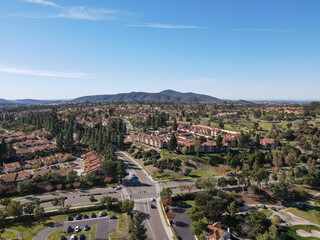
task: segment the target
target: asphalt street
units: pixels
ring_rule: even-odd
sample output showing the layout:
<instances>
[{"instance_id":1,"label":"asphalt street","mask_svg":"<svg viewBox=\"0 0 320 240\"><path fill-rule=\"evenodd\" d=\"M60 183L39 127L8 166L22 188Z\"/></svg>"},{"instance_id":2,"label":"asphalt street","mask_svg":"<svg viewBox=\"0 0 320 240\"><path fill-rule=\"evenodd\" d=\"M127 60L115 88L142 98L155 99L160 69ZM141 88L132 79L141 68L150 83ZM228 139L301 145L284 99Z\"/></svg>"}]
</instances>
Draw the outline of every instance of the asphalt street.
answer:
<instances>
[{"instance_id":1,"label":"asphalt street","mask_svg":"<svg viewBox=\"0 0 320 240\"><path fill-rule=\"evenodd\" d=\"M117 156L126 164L127 172L132 172L139 179L139 183L132 185L130 181L124 182L124 191L128 192L131 199L135 200L135 210L139 211L143 214L144 218L144 224L147 230L148 239L157 240L169 240L169 239L163 226L157 206L156 202L152 202L151 199L157 197L159 192L156 188L156 183L151 180L140 166L128 156L122 152L116 152ZM155 209L151 208L151 203L156 207Z\"/></svg>"}]
</instances>

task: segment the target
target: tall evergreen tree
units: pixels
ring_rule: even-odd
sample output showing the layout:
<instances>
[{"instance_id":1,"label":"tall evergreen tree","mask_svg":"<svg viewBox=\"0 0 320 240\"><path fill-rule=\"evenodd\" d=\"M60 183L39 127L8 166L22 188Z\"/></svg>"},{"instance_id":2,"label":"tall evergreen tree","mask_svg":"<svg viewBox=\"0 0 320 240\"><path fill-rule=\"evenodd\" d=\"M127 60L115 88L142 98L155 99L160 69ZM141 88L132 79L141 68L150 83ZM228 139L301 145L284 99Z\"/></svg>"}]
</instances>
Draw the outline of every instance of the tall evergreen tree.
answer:
<instances>
[{"instance_id":1,"label":"tall evergreen tree","mask_svg":"<svg viewBox=\"0 0 320 240\"><path fill-rule=\"evenodd\" d=\"M147 231L143 223L142 222L142 216L140 212L137 212L131 222L129 232L129 239L132 240L146 240L147 238Z\"/></svg>"},{"instance_id":2,"label":"tall evergreen tree","mask_svg":"<svg viewBox=\"0 0 320 240\"><path fill-rule=\"evenodd\" d=\"M168 148L170 151L174 151L177 147L177 140L175 134L172 134L171 138L170 139L168 144Z\"/></svg>"}]
</instances>

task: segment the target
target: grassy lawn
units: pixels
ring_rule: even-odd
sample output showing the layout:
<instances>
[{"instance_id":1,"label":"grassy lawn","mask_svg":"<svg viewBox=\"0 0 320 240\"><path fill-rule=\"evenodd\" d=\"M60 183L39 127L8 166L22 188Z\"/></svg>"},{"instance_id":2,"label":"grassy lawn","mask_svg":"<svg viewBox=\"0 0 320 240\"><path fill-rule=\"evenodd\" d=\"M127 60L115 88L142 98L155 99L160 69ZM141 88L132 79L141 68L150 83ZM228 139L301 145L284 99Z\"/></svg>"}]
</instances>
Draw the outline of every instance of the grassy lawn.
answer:
<instances>
[{"instance_id":1,"label":"grassy lawn","mask_svg":"<svg viewBox=\"0 0 320 240\"><path fill-rule=\"evenodd\" d=\"M320 196L317 196L315 199L314 205L320 206Z\"/></svg>"},{"instance_id":2,"label":"grassy lawn","mask_svg":"<svg viewBox=\"0 0 320 240\"><path fill-rule=\"evenodd\" d=\"M195 205L195 200L187 200L183 201L180 201L191 205Z\"/></svg>"},{"instance_id":3,"label":"grassy lawn","mask_svg":"<svg viewBox=\"0 0 320 240\"><path fill-rule=\"evenodd\" d=\"M75 233L63 233L63 230L58 230L50 234L46 239L47 240L60 240L62 235L68 238L72 236L71 235L75 234L76 236L80 236L81 234L88 235L90 236L90 240L94 240L95 239L96 231L96 225L94 225L90 231Z\"/></svg>"},{"instance_id":4,"label":"grassy lawn","mask_svg":"<svg viewBox=\"0 0 320 240\"><path fill-rule=\"evenodd\" d=\"M122 239L126 239L128 231L128 229L130 222L130 216L125 213L119 216L118 223L118 231L116 233L112 233L110 234L110 238L111 240Z\"/></svg>"},{"instance_id":5,"label":"grassy lawn","mask_svg":"<svg viewBox=\"0 0 320 240\"><path fill-rule=\"evenodd\" d=\"M298 240L319 240L319 238L311 237L302 237L296 234L296 230L300 230L298 229L304 230L308 232L310 232L310 230L315 230L320 231L320 227L315 226L311 225L294 225L296 226L292 226L283 228L289 238L289 239Z\"/></svg>"},{"instance_id":6,"label":"grassy lawn","mask_svg":"<svg viewBox=\"0 0 320 240\"><path fill-rule=\"evenodd\" d=\"M212 176L214 174L212 174L205 172L191 172L189 176L189 177L193 178L208 177Z\"/></svg>"},{"instance_id":7,"label":"grassy lawn","mask_svg":"<svg viewBox=\"0 0 320 240\"><path fill-rule=\"evenodd\" d=\"M270 216L273 212L271 210L265 209L260 211L265 214L268 219Z\"/></svg>"},{"instance_id":8,"label":"grassy lawn","mask_svg":"<svg viewBox=\"0 0 320 240\"><path fill-rule=\"evenodd\" d=\"M320 207L316 206L304 205L296 205L286 209L288 211L299 217L303 218L311 222L316 224L320 224Z\"/></svg>"},{"instance_id":9,"label":"grassy lawn","mask_svg":"<svg viewBox=\"0 0 320 240\"><path fill-rule=\"evenodd\" d=\"M17 234L13 233L14 232L5 231L1 234L1 238L4 239L8 239L17 240L18 238Z\"/></svg>"}]
</instances>

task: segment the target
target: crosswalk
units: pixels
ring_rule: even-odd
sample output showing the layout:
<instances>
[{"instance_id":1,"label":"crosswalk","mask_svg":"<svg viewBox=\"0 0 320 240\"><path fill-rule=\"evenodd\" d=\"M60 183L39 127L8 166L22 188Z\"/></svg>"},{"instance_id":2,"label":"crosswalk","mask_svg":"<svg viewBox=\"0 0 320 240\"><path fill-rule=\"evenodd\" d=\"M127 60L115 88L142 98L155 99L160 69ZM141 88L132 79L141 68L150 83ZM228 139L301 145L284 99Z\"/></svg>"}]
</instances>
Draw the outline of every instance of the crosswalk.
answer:
<instances>
[{"instance_id":1,"label":"crosswalk","mask_svg":"<svg viewBox=\"0 0 320 240\"><path fill-rule=\"evenodd\" d=\"M152 201L153 198L149 198L151 197L147 198L143 198L137 199L133 199L135 203L136 202L148 202Z\"/></svg>"}]
</instances>

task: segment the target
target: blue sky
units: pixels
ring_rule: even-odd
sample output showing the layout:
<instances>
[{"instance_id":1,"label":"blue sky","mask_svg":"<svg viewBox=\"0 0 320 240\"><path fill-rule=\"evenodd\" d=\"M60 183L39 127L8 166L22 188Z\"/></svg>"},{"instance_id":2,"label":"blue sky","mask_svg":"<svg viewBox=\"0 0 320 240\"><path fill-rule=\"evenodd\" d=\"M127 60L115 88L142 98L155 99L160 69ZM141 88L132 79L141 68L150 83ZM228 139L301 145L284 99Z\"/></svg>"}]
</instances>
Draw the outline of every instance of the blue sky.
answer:
<instances>
[{"instance_id":1,"label":"blue sky","mask_svg":"<svg viewBox=\"0 0 320 240\"><path fill-rule=\"evenodd\" d=\"M0 98L13 99L29 98L46 99L70 99L78 96L136 91L157 92L166 89L172 89L184 92L192 91L226 99L320 99L320 1L315 0L176 0L14 0L0 0Z\"/></svg>"}]
</instances>

